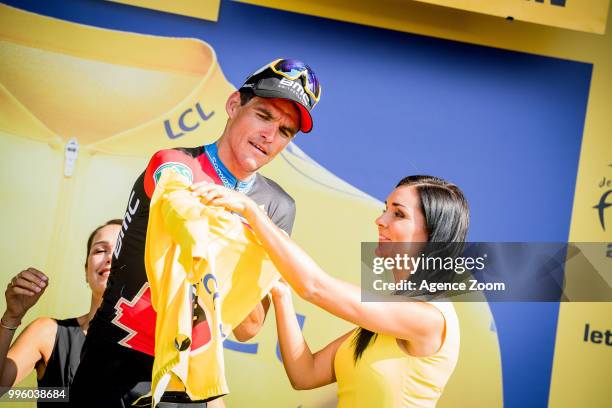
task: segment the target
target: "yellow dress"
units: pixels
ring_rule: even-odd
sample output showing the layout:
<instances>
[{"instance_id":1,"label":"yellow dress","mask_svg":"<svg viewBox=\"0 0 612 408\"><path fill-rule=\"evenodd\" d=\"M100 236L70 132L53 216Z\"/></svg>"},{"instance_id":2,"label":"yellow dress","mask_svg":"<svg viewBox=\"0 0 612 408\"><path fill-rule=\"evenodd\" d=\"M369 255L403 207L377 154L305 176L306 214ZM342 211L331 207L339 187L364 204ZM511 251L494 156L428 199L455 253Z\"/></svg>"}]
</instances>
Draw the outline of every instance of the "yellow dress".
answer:
<instances>
[{"instance_id":1,"label":"yellow dress","mask_svg":"<svg viewBox=\"0 0 612 408\"><path fill-rule=\"evenodd\" d=\"M353 356L354 348L352 344L356 331L341 344L335 356L334 366L338 387L338 408L365 408L434 407L441 395L457 363L460 343L459 324L452 302L430 302L442 312L446 323L446 335L441 348L433 355L426 357L413 357L400 348L395 337L378 333L375 341L371 342L355 365Z\"/></svg>"}]
</instances>

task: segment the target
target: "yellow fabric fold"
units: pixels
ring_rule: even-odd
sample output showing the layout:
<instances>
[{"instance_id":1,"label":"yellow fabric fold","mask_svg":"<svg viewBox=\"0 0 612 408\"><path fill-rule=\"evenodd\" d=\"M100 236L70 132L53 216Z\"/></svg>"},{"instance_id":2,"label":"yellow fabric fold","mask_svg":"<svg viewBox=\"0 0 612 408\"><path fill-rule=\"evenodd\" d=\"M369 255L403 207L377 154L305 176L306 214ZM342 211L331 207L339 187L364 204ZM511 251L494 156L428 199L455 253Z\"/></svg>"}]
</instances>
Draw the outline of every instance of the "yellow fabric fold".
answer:
<instances>
[{"instance_id":1,"label":"yellow fabric fold","mask_svg":"<svg viewBox=\"0 0 612 408\"><path fill-rule=\"evenodd\" d=\"M152 393L154 406L170 384L182 383L188 396L194 401L228 393L224 370L223 341L233 328L240 323L266 294L280 276L254 235L239 217L219 207L206 206L189 193L187 180L168 168L163 174L157 185L151 201L145 253L145 263L151 291L151 302L157 314L155 341L155 358L152 376Z\"/></svg>"}]
</instances>

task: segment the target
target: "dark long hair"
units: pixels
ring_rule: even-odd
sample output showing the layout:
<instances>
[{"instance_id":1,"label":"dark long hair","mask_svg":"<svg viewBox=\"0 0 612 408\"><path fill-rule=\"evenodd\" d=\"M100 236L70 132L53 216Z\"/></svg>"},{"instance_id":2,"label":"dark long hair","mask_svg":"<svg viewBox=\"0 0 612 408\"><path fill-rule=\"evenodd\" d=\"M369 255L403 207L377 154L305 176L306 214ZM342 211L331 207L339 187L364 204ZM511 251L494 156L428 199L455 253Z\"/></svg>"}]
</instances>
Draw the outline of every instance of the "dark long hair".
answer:
<instances>
[{"instance_id":1,"label":"dark long hair","mask_svg":"<svg viewBox=\"0 0 612 408\"><path fill-rule=\"evenodd\" d=\"M437 177L422 175L404 177L395 187L411 186L415 187L420 196L421 210L425 218L429 243L446 243L450 245L436 246L436 256L447 257L457 257L461 251L462 245L452 245L452 243L461 243L465 241L469 224L469 208L466 200L461 190L455 185ZM355 347L354 356L355 364L359 360L366 348L376 340L377 334L360 327L353 341Z\"/></svg>"}]
</instances>

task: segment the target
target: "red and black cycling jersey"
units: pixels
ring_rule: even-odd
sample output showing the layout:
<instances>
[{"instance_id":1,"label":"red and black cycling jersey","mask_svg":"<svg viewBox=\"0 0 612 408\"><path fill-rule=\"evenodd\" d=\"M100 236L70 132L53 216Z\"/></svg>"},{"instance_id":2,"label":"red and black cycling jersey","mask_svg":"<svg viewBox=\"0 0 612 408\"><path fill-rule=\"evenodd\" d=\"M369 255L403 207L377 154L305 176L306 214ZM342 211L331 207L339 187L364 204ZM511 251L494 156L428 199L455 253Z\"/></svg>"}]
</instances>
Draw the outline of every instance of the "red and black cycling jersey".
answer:
<instances>
[{"instance_id":1,"label":"red and black cycling jersey","mask_svg":"<svg viewBox=\"0 0 612 408\"><path fill-rule=\"evenodd\" d=\"M90 324L89 335L99 339L116 343L149 355L154 356L154 346L156 315L150 303L150 293L145 268L144 259L150 201L157 181L164 169L170 167L184 175L194 183L211 179L216 183L244 192L259 205L263 207L273 222L290 235L295 216L295 202L277 183L257 173L247 181L239 181L231 174L218 157L215 144L193 148L179 148L159 151L152 157L146 169L136 181L130 194L123 223L114 253L111 271L101 306Z\"/></svg>"}]
</instances>

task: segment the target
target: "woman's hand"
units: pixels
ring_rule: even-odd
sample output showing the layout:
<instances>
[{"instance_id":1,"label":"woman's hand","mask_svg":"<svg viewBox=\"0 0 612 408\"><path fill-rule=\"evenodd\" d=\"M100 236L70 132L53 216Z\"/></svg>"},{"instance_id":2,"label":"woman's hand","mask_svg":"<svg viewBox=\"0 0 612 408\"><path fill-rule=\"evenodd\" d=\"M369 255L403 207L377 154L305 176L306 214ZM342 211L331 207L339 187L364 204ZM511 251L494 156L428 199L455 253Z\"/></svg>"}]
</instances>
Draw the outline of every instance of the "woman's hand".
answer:
<instances>
[{"instance_id":1,"label":"woman's hand","mask_svg":"<svg viewBox=\"0 0 612 408\"><path fill-rule=\"evenodd\" d=\"M192 195L197 197L201 197L201 201L206 204L211 205L221 206L230 211L244 215L246 217L250 211L254 211L257 207L255 203L248 197L244 194L227 188L223 186L206 182L202 182L191 185Z\"/></svg>"},{"instance_id":2,"label":"woman's hand","mask_svg":"<svg viewBox=\"0 0 612 408\"><path fill-rule=\"evenodd\" d=\"M46 289L48 281L48 277L43 273L31 267L20 272L12 278L7 287L5 294L7 309L3 318L4 323L9 325L16 326L20 324L23 317L27 312L39 299Z\"/></svg>"},{"instance_id":3,"label":"woman's hand","mask_svg":"<svg viewBox=\"0 0 612 408\"><path fill-rule=\"evenodd\" d=\"M275 302L282 299L291 298L291 289L287 283L284 279L280 278L275 284L272 288L270 292L273 301Z\"/></svg>"}]
</instances>

